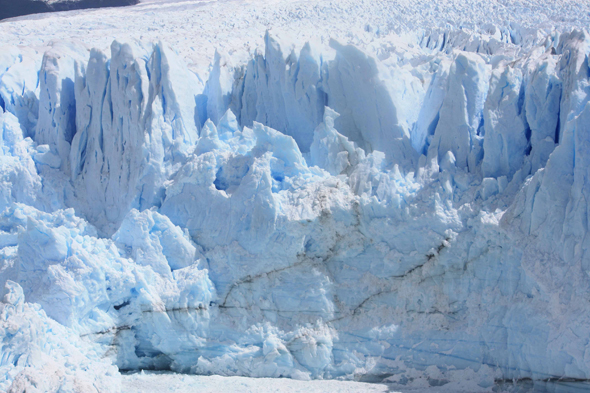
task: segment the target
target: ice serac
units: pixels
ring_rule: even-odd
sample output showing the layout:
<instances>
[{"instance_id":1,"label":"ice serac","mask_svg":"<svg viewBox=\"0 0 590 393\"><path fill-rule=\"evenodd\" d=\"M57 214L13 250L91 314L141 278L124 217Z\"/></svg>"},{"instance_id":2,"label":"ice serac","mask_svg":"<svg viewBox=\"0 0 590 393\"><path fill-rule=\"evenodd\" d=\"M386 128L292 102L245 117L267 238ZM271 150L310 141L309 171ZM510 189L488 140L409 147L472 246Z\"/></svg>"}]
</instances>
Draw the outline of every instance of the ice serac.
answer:
<instances>
[{"instance_id":1,"label":"ice serac","mask_svg":"<svg viewBox=\"0 0 590 393\"><path fill-rule=\"evenodd\" d=\"M528 126L524 117L524 108L522 108L524 101L520 94L525 92L522 83L522 72L509 67L496 69L491 78L489 95L484 106L484 125L485 135L483 143L484 154L482 166L482 174L486 177L497 177L505 176L511 180L515 172L522 167L529 142L526 134Z\"/></svg>"},{"instance_id":2,"label":"ice serac","mask_svg":"<svg viewBox=\"0 0 590 393\"><path fill-rule=\"evenodd\" d=\"M47 144L50 148L52 153L58 155L61 160L59 167L65 172L69 171L69 156L71 143L76 131L75 121L76 117L75 82L75 61L80 60L86 60L75 45L62 44L45 53L43 57L43 63L39 72L39 119L35 129L34 139L39 145Z\"/></svg>"},{"instance_id":3,"label":"ice serac","mask_svg":"<svg viewBox=\"0 0 590 393\"><path fill-rule=\"evenodd\" d=\"M143 209L161 204L164 183L187 154L199 137L195 120L195 97L202 89L196 76L185 68L181 68L177 55L161 43L154 46L153 51L137 58L131 45L114 42L112 46L110 59L98 51L92 50L87 67L81 66L77 76L76 103L78 108L76 119L77 132L74 138L71 156L71 178L76 181L77 190L85 195L90 203L81 207L87 217L98 223L101 229L112 232L132 207ZM142 55L142 48L135 48Z\"/></svg>"},{"instance_id":4,"label":"ice serac","mask_svg":"<svg viewBox=\"0 0 590 393\"><path fill-rule=\"evenodd\" d=\"M557 254L563 262L587 264L587 226L586 222L588 185L587 160L588 127L586 122L588 118L588 97L586 93L589 84L588 75L588 62L585 54L588 53L588 39L585 34L573 33L560 48L564 53L560 60L561 76L563 83L558 121L554 121L548 125L556 124L556 134L547 137L558 140L558 145L550 156L544 169L537 172L521 191L519 203L511 210L524 233L533 235L539 242L539 246L542 250ZM548 93L553 92L548 87Z\"/></svg>"},{"instance_id":5,"label":"ice serac","mask_svg":"<svg viewBox=\"0 0 590 393\"><path fill-rule=\"evenodd\" d=\"M22 130L26 133L36 125L39 113L38 103L39 75L39 71L43 55L32 49L18 48L14 46L0 48L0 65L0 109L4 112L9 112L14 114L18 117Z\"/></svg>"},{"instance_id":6,"label":"ice serac","mask_svg":"<svg viewBox=\"0 0 590 393\"><path fill-rule=\"evenodd\" d=\"M447 386L489 392L497 382L517 380L590 379L590 363L587 358L590 310L588 301L590 168L589 40L586 32L572 31L538 40L524 31L489 29L489 36L469 36L464 30L398 40L400 45L360 48L335 42L291 45L267 33L264 50L234 64L223 53L215 56L207 81L192 73L166 44L112 44L110 53L57 45L43 57L14 48L0 56L0 154L0 284L8 295L0 307L2 351L0 388L13 388L32 379L31 369L65 376L54 382L63 391L77 391L69 385L79 376L100 383L117 383L110 363L122 370L155 369L206 374L299 378L351 378L389 381L401 387ZM40 91L28 87L33 59L40 65ZM74 364L63 360L66 352L84 358ZM52 350L38 356L33 341ZM106 370L102 378L88 369Z\"/></svg>"},{"instance_id":7,"label":"ice serac","mask_svg":"<svg viewBox=\"0 0 590 393\"><path fill-rule=\"evenodd\" d=\"M559 137L559 125L560 119L559 115L562 89L562 83L556 71L558 66L557 61L554 56L544 55L539 60L540 64L535 67L526 91L525 107L526 119L529 125L531 134L530 139L532 159L532 171L535 172L540 168L544 167L550 155L554 149Z\"/></svg>"},{"instance_id":8,"label":"ice serac","mask_svg":"<svg viewBox=\"0 0 590 393\"><path fill-rule=\"evenodd\" d=\"M448 151L454 154L457 168L475 170L482 158L483 150L482 146L483 138L481 130L483 121L483 113L484 105L488 92L490 67L481 56L470 53L457 53L449 72L447 92L443 100L432 142L430 145L428 154L441 160Z\"/></svg>"},{"instance_id":9,"label":"ice serac","mask_svg":"<svg viewBox=\"0 0 590 393\"><path fill-rule=\"evenodd\" d=\"M362 148L370 152L374 150L383 151L400 165L412 167L417 159L415 150L410 147L410 129L417 116L416 107L412 107L412 99L418 94L416 84L412 75L405 74L400 70L392 70L391 73L398 71L402 76L393 77L387 74L389 70L380 70L377 61L352 45L342 45L336 41L332 41L330 46L336 50L336 57L328 66L325 75L325 83L328 94L327 104L341 115L335 122L336 128ZM395 94L401 85L406 94ZM404 116L408 118L410 125L404 122Z\"/></svg>"},{"instance_id":10,"label":"ice serac","mask_svg":"<svg viewBox=\"0 0 590 393\"><path fill-rule=\"evenodd\" d=\"M140 169L143 157L144 133L144 123L148 82L146 72L146 60L134 58L132 47L114 42L112 46L108 80L105 87L97 84L98 91L93 95L102 95L104 101L92 115L100 118L98 135L91 135L100 142L93 146L94 150L87 151L85 157L90 161L98 159L99 153L102 159L99 163L100 172L88 172L81 180L86 185L86 195L96 195L99 199L97 203L88 206L95 211L89 212L91 217L104 216L108 222L120 222L137 194L136 188L141 174ZM102 66L101 62L97 62L97 67ZM78 151L84 150L79 146ZM100 72L96 76L101 77Z\"/></svg>"},{"instance_id":11,"label":"ice serac","mask_svg":"<svg viewBox=\"0 0 590 393\"><path fill-rule=\"evenodd\" d=\"M249 127L257 121L293 137L303 153L308 153L314 137L313 131L322 121L324 109L326 105L342 115L336 120L336 126L342 134L368 151L377 150L386 152L389 157L405 167L412 167L417 160L417 154L410 146L411 133L418 116L420 99L424 95L423 87L418 78L401 66L393 70L382 69L375 59L352 45L343 45L332 39L329 48L320 53L321 45L314 43L305 43L300 49L286 40L272 37L268 33L265 38L265 50L264 55L258 51L246 65L235 67L235 81L233 85L227 81L230 70L220 69L220 57L216 57L208 90L213 100L207 102L207 114L214 120L228 108L235 112L240 124Z\"/></svg>"},{"instance_id":12,"label":"ice serac","mask_svg":"<svg viewBox=\"0 0 590 393\"><path fill-rule=\"evenodd\" d=\"M265 50L264 55L258 52L242 71L245 75L242 84L237 92L241 94L230 108L236 112L242 125L251 126L254 121L260 122L268 126L294 137L303 152L308 152L313 139L313 130L320 122L326 100L326 94L322 86L321 68L323 60L309 43L305 44L298 54L295 48L283 48L278 40L272 37L267 33L265 40Z\"/></svg>"}]
</instances>

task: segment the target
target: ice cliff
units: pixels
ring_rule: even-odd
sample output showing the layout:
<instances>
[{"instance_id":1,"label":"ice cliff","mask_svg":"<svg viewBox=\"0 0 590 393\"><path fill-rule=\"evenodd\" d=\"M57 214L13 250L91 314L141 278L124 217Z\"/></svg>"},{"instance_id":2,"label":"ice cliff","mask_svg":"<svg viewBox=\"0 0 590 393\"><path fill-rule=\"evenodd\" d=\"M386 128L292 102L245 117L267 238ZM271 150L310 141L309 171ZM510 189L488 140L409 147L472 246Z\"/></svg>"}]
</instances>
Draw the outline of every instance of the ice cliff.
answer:
<instances>
[{"instance_id":1,"label":"ice cliff","mask_svg":"<svg viewBox=\"0 0 590 393\"><path fill-rule=\"evenodd\" d=\"M264 47L244 62L231 63L227 54L217 54L207 76L193 74L167 44L112 44L110 53L59 42L41 56L26 48L4 48L0 54L0 211L0 281L4 301L0 305L0 389L17 393L32 385L58 391L117 391L119 370L168 369L180 372L262 377L383 379L405 386L428 386L470 382L470 390L489 390L497 380L590 379L590 299L588 210L590 206L590 36L584 31L541 33L493 28L488 35L467 38L460 31L432 32L374 52L338 42L294 44L267 34Z\"/></svg>"}]
</instances>

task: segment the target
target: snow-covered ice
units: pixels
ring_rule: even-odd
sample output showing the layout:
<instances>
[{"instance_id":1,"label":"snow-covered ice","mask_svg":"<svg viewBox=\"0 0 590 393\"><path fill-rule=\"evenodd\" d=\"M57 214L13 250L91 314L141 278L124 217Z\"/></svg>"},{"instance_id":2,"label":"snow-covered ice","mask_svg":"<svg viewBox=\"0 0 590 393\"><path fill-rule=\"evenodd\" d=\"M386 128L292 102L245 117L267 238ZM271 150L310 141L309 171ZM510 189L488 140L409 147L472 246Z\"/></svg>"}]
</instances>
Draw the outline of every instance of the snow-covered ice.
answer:
<instances>
[{"instance_id":1,"label":"snow-covered ice","mask_svg":"<svg viewBox=\"0 0 590 393\"><path fill-rule=\"evenodd\" d=\"M384 382L366 389L471 391L496 391L517 380L541 384L590 380L590 276L588 212L590 205L590 36L586 29L590 6L582 2L403 2L274 1L149 1L128 9L86 11L21 18L0 24L0 288L0 391L128 391L135 386L178 383L171 374L121 374L117 371L156 370L231 377L280 378L285 389L300 390L283 379ZM224 379L226 385L256 390L259 381ZM309 389L362 389L358 384L328 385L304 385ZM186 386L219 382L186 376Z\"/></svg>"}]
</instances>

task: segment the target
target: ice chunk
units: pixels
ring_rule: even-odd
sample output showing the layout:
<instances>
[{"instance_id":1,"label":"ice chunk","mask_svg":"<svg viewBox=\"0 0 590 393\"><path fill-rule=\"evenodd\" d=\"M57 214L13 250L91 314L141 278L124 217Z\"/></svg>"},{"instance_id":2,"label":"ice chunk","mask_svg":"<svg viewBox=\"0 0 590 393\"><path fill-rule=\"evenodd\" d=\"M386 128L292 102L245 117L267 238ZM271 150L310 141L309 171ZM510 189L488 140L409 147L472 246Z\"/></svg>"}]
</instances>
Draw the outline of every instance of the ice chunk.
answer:
<instances>
[{"instance_id":1,"label":"ice chunk","mask_svg":"<svg viewBox=\"0 0 590 393\"><path fill-rule=\"evenodd\" d=\"M147 210L141 213L134 209L129 212L118 231L113 236L113 240L124 250L128 247L131 251L131 256L136 263L150 266L161 275L171 277L171 270L181 269L193 264L196 259L196 249L180 228L173 225L168 218L154 211Z\"/></svg>"},{"instance_id":2,"label":"ice chunk","mask_svg":"<svg viewBox=\"0 0 590 393\"><path fill-rule=\"evenodd\" d=\"M314 141L310 149L312 163L326 170L332 175L338 175L344 172L349 168L359 163L360 159L364 158L364 152L358 148L344 136L338 133L334 127L335 120L339 115L331 109L326 107L324 113L324 121L316 129L314 133Z\"/></svg>"},{"instance_id":3,"label":"ice chunk","mask_svg":"<svg viewBox=\"0 0 590 393\"><path fill-rule=\"evenodd\" d=\"M34 157L37 155L29 138L23 138L23 132L17 118L11 113L0 113L0 131L2 131L2 137L0 144L2 151L0 157L0 171L3 179L0 183L0 211L5 211L13 202L19 202L34 206L41 206L47 203L47 199L42 195L43 183L35 167ZM54 165L58 165L56 157L50 156L50 162Z\"/></svg>"},{"instance_id":4,"label":"ice chunk","mask_svg":"<svg viewBox=\"0 0 590 393\"><path fill-rule=\"evenodd\" d=\"M219 140L218 132L216 127L211 120L207 120L203 126L201 130L200 138L198 142L194 152L199 155L216 150L226 150L228 149L227 145ZM229 114L232 112L228 110Z\"/></svg>"},{"instance_id":5,"label":"ice chunk","mask_svg":"<svg viewBox=\"0 0 590 393\"><path fill-rule=\"evenodd\" d=\"M233 112L229 108L219 122L218 126L218 130L219 136L221 140L226 140L232 137L235 132L239 131L239 127L237 119Z\"/></svg>"}]
</instances>

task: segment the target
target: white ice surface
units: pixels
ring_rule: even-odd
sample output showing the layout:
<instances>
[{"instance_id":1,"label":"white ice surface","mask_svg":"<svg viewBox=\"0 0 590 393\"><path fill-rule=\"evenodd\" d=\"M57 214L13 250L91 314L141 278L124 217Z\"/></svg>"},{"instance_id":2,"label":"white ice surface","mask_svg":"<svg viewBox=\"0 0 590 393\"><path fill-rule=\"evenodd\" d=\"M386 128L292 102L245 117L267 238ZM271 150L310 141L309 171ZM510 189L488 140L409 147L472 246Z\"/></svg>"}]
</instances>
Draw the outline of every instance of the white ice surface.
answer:
<instances>
[{"instance_id":1,"label":"white ice surface","mask_svg":"<svg viewBox=\"0 0 590 393\"><path fill-rule=\"evenodd\" d=\"M20 391L45 380L48 391L87 391L88 382L97 390L126 391L112 363L122 370L155 369L194 374L307 379L384 380L396 389L443 388L485 392L505 380L590 379L589 224L590 168L590 37L586 31L590 6L580 2L325 2L268 1L146 2L136 7L36 16L0 23L0 203L0 284L6 296L0 315L2 390Z\"/></svg>"},{"instance_id":2,"label":"white ice surface","mask_svg":"<svg viewBox=\"0 0 590 393\"><path fill-rule=\"evenodd\" d=\"M309 392L313 393L332 392L346 393L359 392L389 392L388 386L384 384L373 384L344 381L300 381L289 379L254 378L209 376L176 375L156 373L144 373L123 376L123 390L128 393L175 392L188 392L192 391L199 392L239 392L243 393L250 392L264 393L277 392L293 393L298 392ZM437 391L432 389L432 393Z\"/></svg>"},{"instance_id":3,"label":"white ice surface","mask_svg":"<svg viewBox=\"0 0 590 393\"><path fill-rule=\"evenodd\" d=\"M470 388L465 389L455 384L448 384L444 386L424 388L395 387L385 383L366 383L350 381L321 380L301 381L286 379L253 378L212 376L202 376L143 371L129 375L122 375L122 381L123 391L131 393L147 393L196 392L211 393L224 392L247 393L304 393L308 392L317 393L344 393L379 392L406 393L473 393ZM515 391L529 391L533 389L556 393L579 393L586 392L588 388L588 383L564 382L558 382L551 383L535 383L530 382L513 385L509 383L497 390L501 392L508 392L511 387Z\"/></svg>"}]
</instances>

